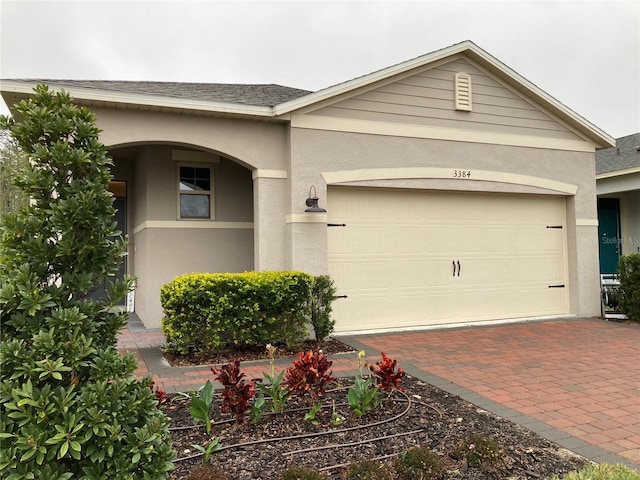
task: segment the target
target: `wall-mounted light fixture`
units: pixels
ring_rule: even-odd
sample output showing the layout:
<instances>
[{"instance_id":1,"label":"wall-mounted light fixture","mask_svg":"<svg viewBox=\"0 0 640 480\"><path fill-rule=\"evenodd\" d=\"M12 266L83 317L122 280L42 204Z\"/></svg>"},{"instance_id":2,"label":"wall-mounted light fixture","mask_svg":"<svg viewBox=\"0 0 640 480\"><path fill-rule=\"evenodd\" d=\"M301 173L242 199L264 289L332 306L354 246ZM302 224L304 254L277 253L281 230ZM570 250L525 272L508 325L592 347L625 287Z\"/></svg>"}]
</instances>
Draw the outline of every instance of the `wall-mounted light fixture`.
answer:
<instances>
[{"instance_id":1,"label":"wall-mounted light fixture","mask_svg":"<svg viewBox=\"0 0 640 480\"><path fill-rule=\"evenodd\" d=\"M316 190L315 186L311 186L309 192L309 196L305 202L308 208L304 212L315 213L326 213L326 210L318 206L319 197L317 197ZM313 195L311 194L313 190Z\"/></svg>"}]
</instances>

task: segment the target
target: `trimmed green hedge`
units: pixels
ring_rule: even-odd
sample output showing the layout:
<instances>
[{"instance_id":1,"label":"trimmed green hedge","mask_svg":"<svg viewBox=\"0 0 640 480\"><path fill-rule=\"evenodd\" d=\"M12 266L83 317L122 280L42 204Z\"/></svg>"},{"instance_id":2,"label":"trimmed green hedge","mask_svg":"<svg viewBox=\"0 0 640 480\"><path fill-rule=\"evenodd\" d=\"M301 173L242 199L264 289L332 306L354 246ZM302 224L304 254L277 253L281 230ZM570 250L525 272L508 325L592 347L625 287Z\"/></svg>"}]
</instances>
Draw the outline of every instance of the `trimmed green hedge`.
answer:
<instances>
[{"instance_id":1,"label":"trimmed green hedge","mask_svg":"<svg viewBox=\"0 0 640 480\"><path fill-rule=\"evenodd\" d=\"M164 312L162 327L167 343L167 350L173 353L185 354L192 350L219 350L231 345L242 347L264 346L268 343L277 344L284 343L289 347L295 347L307 337L307 325L310 314L309 300L314 276L300 272L288 271L282 272L266 271L239 273L200 273L183 275L164 285L161 290L161 301Z\"/></svg>"}]
</instances>

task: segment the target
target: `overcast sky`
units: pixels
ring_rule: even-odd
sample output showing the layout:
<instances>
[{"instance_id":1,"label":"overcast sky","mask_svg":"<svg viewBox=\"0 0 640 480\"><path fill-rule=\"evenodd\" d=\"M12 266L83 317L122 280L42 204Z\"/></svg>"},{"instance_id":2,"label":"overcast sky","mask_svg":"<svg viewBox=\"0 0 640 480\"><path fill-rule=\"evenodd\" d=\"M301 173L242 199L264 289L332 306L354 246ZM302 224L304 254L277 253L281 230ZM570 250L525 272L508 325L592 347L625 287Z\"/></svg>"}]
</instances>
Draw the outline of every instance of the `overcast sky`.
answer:
<instances>
[{"instance_id":1,"label":"overcast sky","mask_svg":"<svg viewBox=\"0 0 640 480\"><path fill-rule=\"evenodd\" d=\"M454 1L214 1L56 1L0 0L0 78L23 78L188 81L220 83L273 83L315 91L468 39L598 127L616 138L640 131L640 1L628 1ZM7 114L7 107L0 101L0 113Z\"/></svg>"}]
</instances>

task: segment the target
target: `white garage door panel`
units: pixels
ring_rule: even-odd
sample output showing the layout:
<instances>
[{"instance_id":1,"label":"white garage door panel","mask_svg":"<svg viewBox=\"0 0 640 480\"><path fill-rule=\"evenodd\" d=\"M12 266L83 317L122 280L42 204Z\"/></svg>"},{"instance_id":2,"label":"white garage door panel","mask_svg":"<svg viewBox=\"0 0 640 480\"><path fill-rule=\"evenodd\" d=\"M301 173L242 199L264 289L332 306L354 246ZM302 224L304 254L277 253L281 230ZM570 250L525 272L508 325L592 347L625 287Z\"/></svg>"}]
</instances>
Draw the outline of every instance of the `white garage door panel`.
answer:
<instances>
[{"instance_id":1,"label":"white garage door panel","mask_svg":"<svg viewBox=\"0 0 640 480\"><path fill-rule=\"evenodd\" d=\"M333 303L337 332L414 326L567 313L567 288L549 288L549 285L564 285L566 276L565 230L546 227L564 225L564 199L560 197L442 192L330 187L328 199L329 223L345 223L347 227L331 227L328 234L329 271L340 294L349 296ZM452 261L456 261L456 276L453 275ZM461 267L458 276L457 261Z\"/></svg>"}]
</instances>

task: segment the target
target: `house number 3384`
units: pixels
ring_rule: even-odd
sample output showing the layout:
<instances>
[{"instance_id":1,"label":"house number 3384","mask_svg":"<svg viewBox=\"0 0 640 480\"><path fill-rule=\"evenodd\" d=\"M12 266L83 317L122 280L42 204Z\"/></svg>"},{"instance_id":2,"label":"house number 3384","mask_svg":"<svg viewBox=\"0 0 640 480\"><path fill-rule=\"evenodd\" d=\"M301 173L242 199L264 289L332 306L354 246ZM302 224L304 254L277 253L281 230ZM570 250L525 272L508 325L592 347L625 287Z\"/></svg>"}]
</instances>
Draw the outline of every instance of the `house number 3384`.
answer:
<instances>
[{"instance_id":1,"label":"house number 3384","mask_svg":"<svg viewBox=\"0 0 640 480\"><path fill-rule=\"evenodd\" d=\"M453 173L453 178L463 178L463 179L472 177L471 176L471 171L469 170L454 170Z\"/></svg>"}]
</instances>

